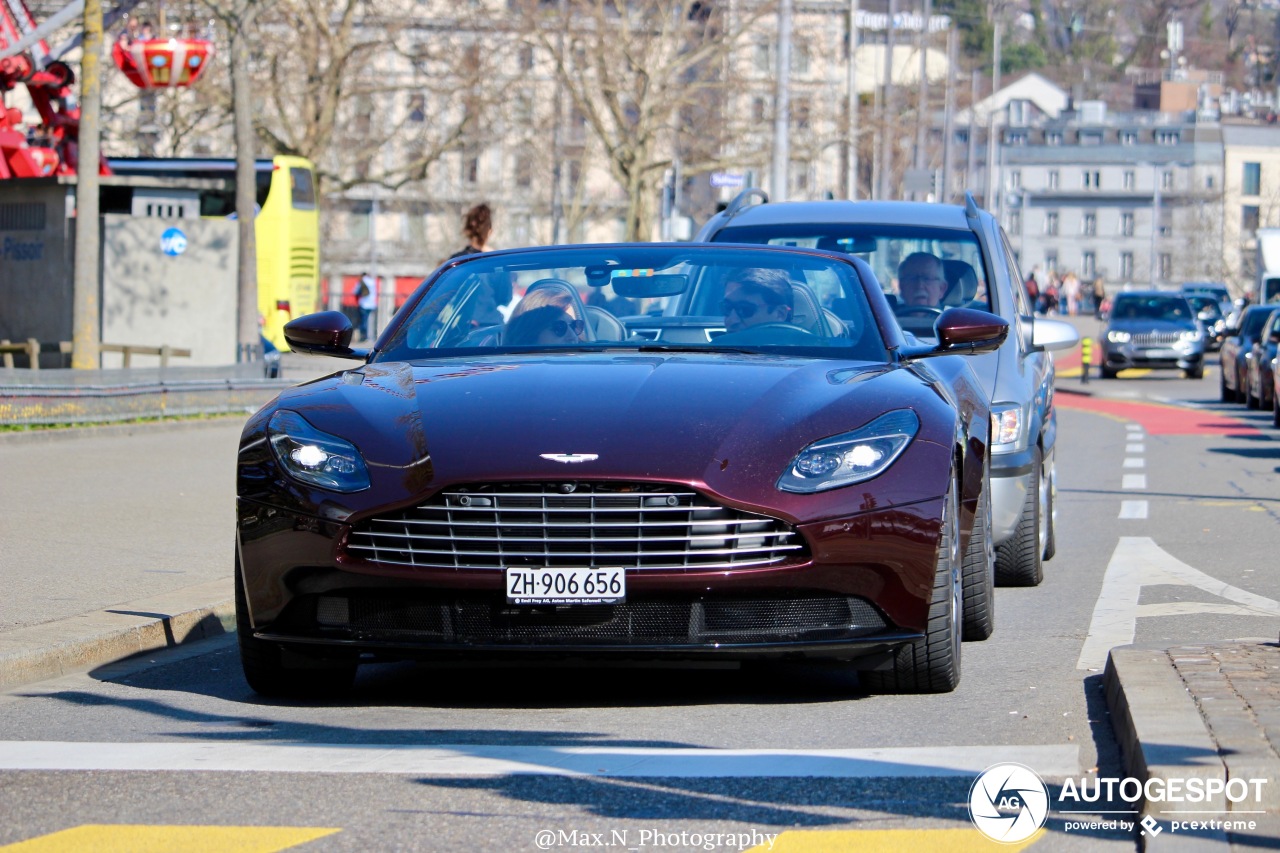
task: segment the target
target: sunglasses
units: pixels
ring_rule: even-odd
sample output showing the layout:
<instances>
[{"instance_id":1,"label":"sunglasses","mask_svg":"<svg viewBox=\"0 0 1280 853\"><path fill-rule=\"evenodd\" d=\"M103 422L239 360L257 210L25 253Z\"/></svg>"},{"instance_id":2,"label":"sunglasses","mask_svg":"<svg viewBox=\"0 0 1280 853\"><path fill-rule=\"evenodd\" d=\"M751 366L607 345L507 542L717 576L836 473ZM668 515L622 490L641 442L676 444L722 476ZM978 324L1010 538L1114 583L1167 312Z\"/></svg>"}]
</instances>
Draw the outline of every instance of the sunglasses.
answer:
<instances>
[{"instance_id":1,"label":"sunglasses","mask_svg":"<svg viewBox=\"0 0 1280 853\"><path fill-rule=\"evenodd\" d=\"M749 319L754 316L761 307L755 303L747 301L737 301L725 299L721 303L721 311L726 317L731 313L735 313L743 320Z\"/></svg>"},{"instance_id":2,"label":"sunglasses","mask_svg":"<svg viewBox=\"0 0 1280 853\"><path fill-rule=\"evenodd\" d=\"M574 320L570 321L560 320L556 320L551 323L549 327L555 337L563 338L569 329L572 329L575 335L581 336L585 329L585 324L583 320Z\"/></svg>"}]
</instances>

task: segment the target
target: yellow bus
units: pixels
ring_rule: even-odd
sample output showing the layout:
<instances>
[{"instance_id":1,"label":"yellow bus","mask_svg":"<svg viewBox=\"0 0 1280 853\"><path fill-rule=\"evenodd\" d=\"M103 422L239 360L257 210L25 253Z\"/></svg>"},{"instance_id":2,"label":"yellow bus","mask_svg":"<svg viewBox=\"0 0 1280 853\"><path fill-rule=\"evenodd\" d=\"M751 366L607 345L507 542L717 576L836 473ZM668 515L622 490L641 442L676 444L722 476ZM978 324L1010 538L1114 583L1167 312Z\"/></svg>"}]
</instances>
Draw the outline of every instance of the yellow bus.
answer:
<instances>
[{"instance_id":1,"label":"yellow bus","mask_svg":"<svg viewBox=\"0 0 1280 853\"><path fill-rule=\"evenodd\" d=\"M263 320L262 334L281 350L287 349L282 329L289 320L321 308L319 265L319 209L313 163L304 158L279 154L270 160L257 160L255 166L257 211L255 221L259 313ZM114 174L198 179L199 187L188 191L191 197L198 200L200 217L226 217L235 215L235 159L222 158L108 158L108 165Z\"/></svg>"}]
</instances>

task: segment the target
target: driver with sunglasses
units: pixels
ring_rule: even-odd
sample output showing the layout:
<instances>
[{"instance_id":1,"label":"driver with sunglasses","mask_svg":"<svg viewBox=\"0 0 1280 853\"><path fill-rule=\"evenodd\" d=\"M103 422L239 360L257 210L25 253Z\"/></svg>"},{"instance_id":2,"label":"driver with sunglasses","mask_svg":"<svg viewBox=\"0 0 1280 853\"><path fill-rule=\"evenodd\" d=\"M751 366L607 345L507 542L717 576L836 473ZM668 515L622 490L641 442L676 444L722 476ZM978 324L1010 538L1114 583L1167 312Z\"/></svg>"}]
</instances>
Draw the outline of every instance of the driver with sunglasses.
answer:
<instances>
[{"instance_id":1,"label":"driver with sunglasses","mask_svg":"<svg viewBox=\"0 0 1280 853\"><path fill-rule=\"evenodd\" d=\"M776 269L752 268L740 270L730 275L725 285L725 297L721 305L725 318L726 333L733 333L764 324L790 322L794 297L789 275L784 271Z\"/></svg>"},{"instance_id":2,"label":"driver with sunglasses","mask_svg":"<svg viewBox=\"0 0 1280 853\"><path fill-rule=\"evenodd\" d=\"M549 305L529 310L515 317L508 323L503 342L510 345L568 345L580 343L585 330L584 321L571 318L563 308L555 305Z\"/></svg>"}]
</instances>

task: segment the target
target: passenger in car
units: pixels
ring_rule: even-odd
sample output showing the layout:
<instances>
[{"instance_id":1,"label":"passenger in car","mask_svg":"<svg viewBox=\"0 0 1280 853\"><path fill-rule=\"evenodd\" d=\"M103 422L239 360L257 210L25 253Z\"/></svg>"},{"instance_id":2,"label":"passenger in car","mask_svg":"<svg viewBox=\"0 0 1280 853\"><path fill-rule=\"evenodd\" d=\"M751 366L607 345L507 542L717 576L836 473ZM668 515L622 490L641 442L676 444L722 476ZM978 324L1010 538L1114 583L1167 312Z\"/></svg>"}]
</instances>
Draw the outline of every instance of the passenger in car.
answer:
<instances>
[{"instance_id":1,"label":"passenger in car","mask_svg":"<svg viewBox=\"0 0 1280 853\"><path fill-rule=\"evenodd\" d=\"M791 317L794 297L789 275L783 270L761 268L742 269L732 274L726 282L724 299L721 306L725 316L726 332L731 333L767 323L788 323Z\"/></svg>"},{"instance_id":2,"label":"passenger in car","mask_svg":"<svg viewBox=\"0 0 1280 853\"><path fill-rule=\"evenodd\" d=\"M581 341L586 326L583 320L573 318L563 309L554 305L548 305L523 312L508 323L503 338L505 344L516 346L533 345L575 344Z\"/></svg>"},{"instance_id":3,"label":"passenger in car","mask_svg":"<svg viewBox=\"0 0 1280 853\"><path fill-rule=\"evenodd\" d=\"M939 308L948 286L942 261L932 254L925 252L916 252L904 259L898 269L899 292L902 303L909 306L922 306Z\"/></svg>"}]
</instances>

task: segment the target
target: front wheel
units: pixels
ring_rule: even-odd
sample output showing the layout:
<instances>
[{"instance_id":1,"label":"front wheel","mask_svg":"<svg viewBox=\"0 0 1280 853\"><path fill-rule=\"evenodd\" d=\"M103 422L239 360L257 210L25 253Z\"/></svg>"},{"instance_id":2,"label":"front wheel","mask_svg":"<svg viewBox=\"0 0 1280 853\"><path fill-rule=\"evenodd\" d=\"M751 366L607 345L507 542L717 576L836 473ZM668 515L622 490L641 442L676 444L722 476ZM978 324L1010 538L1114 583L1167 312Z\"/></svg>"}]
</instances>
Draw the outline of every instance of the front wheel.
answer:
<instances>
[{"instance_id":1,"label":"front wheel","mask_svg":"<svg viewBox=\"0 0 1280 853\"><path fill-rule=\"evenodd\" d=\"M1192 379L1202 379L1204 375L1203 367L1200 367L1184 371L1185 378Z\"/></svg>"},{"instance_id":2,"label":"front wheel","mask_svg":"<svg viewBox=\"0 0 1280 853\"><path fill-rule=\"evenodd\" d=\"M957 487L953 476L944 504L938 552L925 636L894 651L891 669L861 673L861 684L872 692L905 694L951 692L958 686L961 674L961 646L964 597L959 538Z\"/></svg>"},{"instance_id":3,"label":"front wheel","mask_svg":"<svg viewBox=\"0 0 1280 853\"><path fill-rule=\"evenodd\" d=\"M989 639L994 630L994 552L992 542L992 525L989 492L990 480L988 475L983 478L983 489L974 518L968 545L963 556L963 640L970 641Z\"/></svg>"},{"instance_id":4,"label":"front wheel","mask_svg":"<svg viewBox=\"0 0 1280 853\"><path fill-rule=\"evenodd\" d=\"M1033 450L1030 480L1020 516L1013 535L997 547L995 583L1002 586L1038 586L1043 580L1042 558L1045 549L1041 526L1043 457L1041 449L1037 445Z\"/></svg>"}]
</instances>

